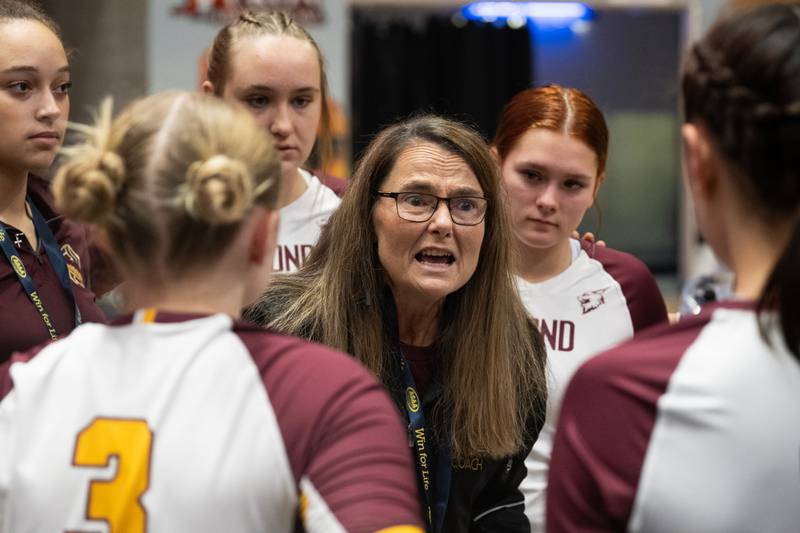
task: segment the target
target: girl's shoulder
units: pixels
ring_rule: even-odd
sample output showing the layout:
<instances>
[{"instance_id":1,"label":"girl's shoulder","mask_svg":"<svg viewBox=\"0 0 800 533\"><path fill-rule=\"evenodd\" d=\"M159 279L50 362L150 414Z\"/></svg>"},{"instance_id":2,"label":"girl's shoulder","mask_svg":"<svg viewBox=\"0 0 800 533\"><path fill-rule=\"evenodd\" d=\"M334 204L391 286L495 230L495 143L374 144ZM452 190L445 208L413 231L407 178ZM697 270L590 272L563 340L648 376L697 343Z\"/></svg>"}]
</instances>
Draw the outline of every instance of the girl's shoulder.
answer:
<instances>
[{"instance_id":1,"label":"girl's shoulder","mask_svg":"<svg viewBox=\"0 0 800 533\"><path fill-rule=\"evenodd\" d=\"M588 259L598 262L603 271L619 284L631 313L635 332L651 325L667 322L668 317L665 302L654 277L647 266L640 259L629 253L581 240L581 247Z\"/></svg>"},{"instance_id":2,"label":"girl's shoulder","mask_svg":"<svg viewBox=\"0 0 800 533\"><path fill-rule=\"evenodd\" d=\"M652 278L650 271L642 260L630 253L606 246L599 246L595 243L589 242L581 238L580 243L581 250L591 259L600 263L606 271L612 274L625 272L630 276Z\"/></svg>"},{"instance_id":3,"label":"girl's shoulder","mask_svg":"<svg viewBox=\"0 0 800 533\"><path fill-rule=\"evenodd\" d=\"M331 190L337 197L342 197L348 186L349 182L346 180L332 175L326 174L319 170L310 170L307 172L318 179L321 185Z\"/></svg>"}]
</instances>

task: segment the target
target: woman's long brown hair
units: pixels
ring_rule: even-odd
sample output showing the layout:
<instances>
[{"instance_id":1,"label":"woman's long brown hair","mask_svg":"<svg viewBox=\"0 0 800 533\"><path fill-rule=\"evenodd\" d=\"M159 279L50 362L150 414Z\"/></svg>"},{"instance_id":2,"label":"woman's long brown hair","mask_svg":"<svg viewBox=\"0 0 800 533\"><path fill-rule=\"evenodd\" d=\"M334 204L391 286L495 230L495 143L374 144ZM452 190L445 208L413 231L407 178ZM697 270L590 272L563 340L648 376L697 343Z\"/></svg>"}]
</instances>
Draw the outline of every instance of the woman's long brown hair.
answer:
<instances>
[{"instance_id":1,"label":"woman's long brown hair","mask_svg":"<svg viewBox=\"0 0 800 533\"><path fill-rule=\"evenodd\" d=\"M541 336L531 323L516 290L511 271L512 249L510 230L500 198L498 170L482 137L465 126L436 116L421 116L392 125L377 135L363 155L340 206L331 219L303 268L296 274L278 277L249 317L258 319L260 309L268 308L273 297L287 302L269 321L270 327L309 338L352 354L387 385L393 382L392 361L387 361L384 331L392 320L386 311L385 278L378 256L372 218L374 194L390 172L398 156L408 147L421 142L432 143L462 158L474 172L489 202L485 232L476 271L464 287L446 297L443 307L437 344L441 358L443 395L433 419L438 433L449 437L454 457L487 456L496 458L518 452L526 438L525 426L535 416L543 420L546 401L545 352Z\"/></svg>"}]
</instances>

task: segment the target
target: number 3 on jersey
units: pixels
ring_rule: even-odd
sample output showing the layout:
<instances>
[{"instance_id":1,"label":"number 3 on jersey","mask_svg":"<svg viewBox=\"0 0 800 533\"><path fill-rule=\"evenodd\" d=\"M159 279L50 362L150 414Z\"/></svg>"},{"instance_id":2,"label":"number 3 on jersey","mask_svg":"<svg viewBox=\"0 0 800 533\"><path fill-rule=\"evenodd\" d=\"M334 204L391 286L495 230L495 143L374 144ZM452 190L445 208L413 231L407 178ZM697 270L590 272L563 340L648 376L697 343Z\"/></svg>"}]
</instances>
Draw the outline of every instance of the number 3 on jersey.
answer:
<instances>
[{"instance_id":1,"label":"number 3 on jersey","mask_svg":"<svg viewBox=\"0 0 800 533\"><path fill-rule=\"evenodd\" d=\"M144 533L146 529L146 513L140 499L149 487L149 473L153 434L145 420L135 419L101 418L97 417L78 434L73 459L73 465L79 467L103 468L109 465L111 457L116 457L116 472L111 480L94 479L90 482L86 515L87 519L107 522L110 533Z\"/></svg>"}]
</instances>

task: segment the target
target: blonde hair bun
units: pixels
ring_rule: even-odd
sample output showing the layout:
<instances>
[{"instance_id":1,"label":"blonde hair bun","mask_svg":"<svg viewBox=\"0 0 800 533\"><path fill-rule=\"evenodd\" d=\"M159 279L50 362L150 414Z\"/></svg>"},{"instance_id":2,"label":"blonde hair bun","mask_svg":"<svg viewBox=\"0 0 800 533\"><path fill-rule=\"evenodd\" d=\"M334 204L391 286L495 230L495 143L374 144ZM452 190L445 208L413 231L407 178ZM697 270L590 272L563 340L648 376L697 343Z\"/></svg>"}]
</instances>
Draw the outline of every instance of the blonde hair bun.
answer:
<instances>
[{"instance_id":1,"label":"blonde hair bun","mask_svg":"<svg viewBox=\"0 0 800 533\"><path fill-rule=\"evenodd\" d=\"M115 209L117 196L125 180L125 165L121 157L113 151L101 151L89 145L83 145L84 149L61 168L54 179L52 186L57 208L65 216L89 223L103 223Z\"/></svg>"},{"instance_id":2,"label":"blonde hair bun","mask_svg":"<svg viewBox=\"0 0 800 533\"><path fill-rule=\"evenodd\" d=\"M217 154L208 159L192 163L187 170L184 204L188 213L194 218L214 224L228 224L242 220L254 201L254 186L253 179L246 165L242 162L221 154Z\"/></svg>"},{"instance_id":3,"label":"blonde hair bun","mask_svg":"<svg viewBox=\"0 0 800 533\"><path fill-rule=\"evenodd\" d=\"M114 118L110 99L103 100L93 126L71 124L71 128L83 134L86 142L62 149L67 158L53 185L56 204L68 216L95 223L108 238L111 257L119 271L130 277L174 279L208 261L197 262L199 257L208 258L208 247L224 250L230 245L240 226L249 216L254 204L268 210L277 209L280 184L280 160L268 132L259 126L244 106L231 104L216 96L185 92L164 92L135 100Z\"/></svg>"}]
</instances>

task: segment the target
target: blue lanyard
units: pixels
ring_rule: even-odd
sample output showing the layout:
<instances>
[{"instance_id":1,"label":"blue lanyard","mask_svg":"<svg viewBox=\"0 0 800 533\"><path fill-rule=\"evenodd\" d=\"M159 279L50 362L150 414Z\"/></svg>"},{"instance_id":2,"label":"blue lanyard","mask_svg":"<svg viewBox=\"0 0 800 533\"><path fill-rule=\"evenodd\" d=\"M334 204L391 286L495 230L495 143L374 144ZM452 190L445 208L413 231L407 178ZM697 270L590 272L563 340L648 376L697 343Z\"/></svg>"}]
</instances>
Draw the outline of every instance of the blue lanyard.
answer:
<instances>
[{"instance_id":1,"label":"blue lanyard","mask_svg":"<svg viewBox=\"0 0 800 533\"><path fill-rule=\"evenodd\" d=\"M56 240L44 218L32 202L28 200L36 232L44 247L51 265L54 269L65 292L73 305L75 313L75 327L81 324L81 315L77 306L67 266ZM39 313L43 323L51 339L56 339L58 335L49 315L31 277L27 271L21 258L11 241L5 226L0 221L0 246L3 250L5 256L34 306Z\"/></svg>"},{"instance_id":2,"label":"blue lanyard","mask_svg":"<svg viewBox=\"0 0 800 533\"><path fill-rule=\"evenodd\" d=\"M408 415L412 444L417 462L417 471L423 486L426 503L426 519L431 533L437 533L441 532L448 501L452 470L451 463L451 454L449 448L438 448L438 452L435 485L436 493L434 497L431 485L430 459L427 428L421 399L418 394L414 379L405 357L401 355L401 360L403 372L402 383L405 396L405 408Z\"/></svg>"}]
</instances>

